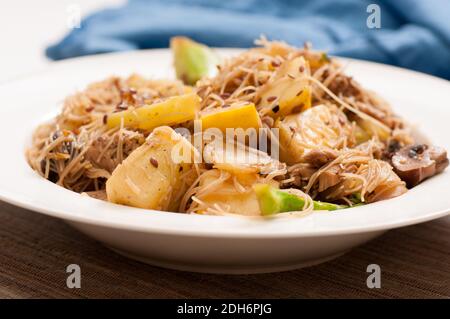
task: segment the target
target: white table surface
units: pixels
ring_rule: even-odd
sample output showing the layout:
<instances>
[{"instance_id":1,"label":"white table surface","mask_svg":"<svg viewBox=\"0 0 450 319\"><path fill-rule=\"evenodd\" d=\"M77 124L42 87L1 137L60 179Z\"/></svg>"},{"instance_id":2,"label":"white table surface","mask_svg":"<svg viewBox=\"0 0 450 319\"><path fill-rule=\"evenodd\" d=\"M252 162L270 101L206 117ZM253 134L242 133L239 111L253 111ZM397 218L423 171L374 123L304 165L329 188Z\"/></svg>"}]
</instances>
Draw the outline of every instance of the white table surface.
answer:
<instances>
[{"instance_id":1,"label":"white table surface","mask_svg":"<svg viewBox=\"0 0 450 319\"><path fill-rule=\"evenodd\" d=\"M51 63L45 56L44 50L48 45L56 42L70 31L69 25L73 14L78 11L84 16L96 10L106 7L117 6L127 1L121 0L0 0L0 83L10 81L18 77L41 70Z\"/></svg>"}]
</instances>

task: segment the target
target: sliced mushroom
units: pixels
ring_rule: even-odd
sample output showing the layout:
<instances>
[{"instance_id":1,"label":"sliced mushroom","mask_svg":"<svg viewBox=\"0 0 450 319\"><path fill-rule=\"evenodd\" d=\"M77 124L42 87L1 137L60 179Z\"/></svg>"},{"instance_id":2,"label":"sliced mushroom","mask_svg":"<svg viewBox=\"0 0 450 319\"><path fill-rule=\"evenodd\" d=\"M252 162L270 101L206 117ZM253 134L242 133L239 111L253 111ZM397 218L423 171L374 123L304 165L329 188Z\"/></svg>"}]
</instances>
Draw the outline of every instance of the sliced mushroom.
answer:
<instances>
[{"instance_id":1,"label":"sliced mushroom","mask_svg":"<svg viewBox=\"0 0 450 319\"><path fill-rule=\"evenodd\" d=\"M436 172L435 174L442 172L449 164L449 160L447 157L447 153L443 148L435 147L431 147L429 150L430 154L430 158L436 162Z\"/></svg>"},{"instance_id":2,"label":"sliced mushroom","mask_svg":"<svg viewBox=\"0 0 450 319\"><path fill-rule=\"evenodd\" d=\"M383 157L388 160L391 160L394 155L402 148L402 146L398 140L394 139L393 139L389 141L389 142L386 149L385 149L383 153Z\"/></svg>"},{"instance_id":3,"label":"sliced mushroom","mask_svg":"<svg viewBox=\"0 0 450 319\"><path fill-rule=\"evenodd\" d=\"M338 156L338 152L330 148L323 148L319 149L314 149L305 154L303 157L304 162L309 163L315 167L319 168L333 160Z\"/></svg>"},{"instance_id":4,"label":"sliced mushroom","mask_svg":"<svg viewBox=\"0 0 450 319\"><path fill-rule=\"evenodd\" d=\"M423 144L416 144L418 145L408 146L403 148L395 153L392 157L392 164L397 175L404 181L405 181L410 188L415 186L427 178L439 173L443 171L449 164L446 151L442 148Z\"/></svg>"}]
</instances>

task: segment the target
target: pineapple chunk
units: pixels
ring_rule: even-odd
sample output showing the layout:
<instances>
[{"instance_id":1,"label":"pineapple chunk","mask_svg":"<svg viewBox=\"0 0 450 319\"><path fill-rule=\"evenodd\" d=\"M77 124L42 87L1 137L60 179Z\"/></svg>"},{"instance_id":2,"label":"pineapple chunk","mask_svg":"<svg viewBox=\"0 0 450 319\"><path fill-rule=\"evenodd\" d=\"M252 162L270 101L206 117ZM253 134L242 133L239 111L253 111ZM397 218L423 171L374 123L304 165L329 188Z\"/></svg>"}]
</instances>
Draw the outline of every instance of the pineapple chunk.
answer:
<instances>
[{"instance_id":1,"label":"pineapple chunk","mask_svg":"<svg viewBox=\"0 0 450 319\"><path fill-rule=\"evenodd\" d=\"M227 128L240 128L244 129L253 128L257 129L261 127L261 120L254 104L252 103L247 104L234 104L229 107L222 108L218 108L203 114L200 118L202 125L202 129L205 130L211 128L218 128L225 134Z\"/></svg>"},{"instance_id":2,"label":"pineapple chunk","mask_svg":"<svg viewBox=\"0 0 450 319\"><path fill-rule=\"evenodd\" d=\"M360 126L359 125L355 125L355 129L354 133L355 135L356 144L360 144L366 142L371 139L371 135L369 135L369 133Z\"/></svg>"},{"instance_id":3,"label":"pineapple chunk","mask_svg":"<svg viewBox=\"0 0 450 319\"><path fill-rule=\"evenodd\" d=\"M260 53L269 55L273 57L275 57L279 56L284 57L291 53L292 51L290 47L284 43L275 41L273 41L269 47L257 47L250 50Z\"/></svg>"},{"instance_id":4,"label":"pineapple chunk","mask_svg":"<svg viewBox=\"0 0 450 319\"><path fill-rule=\"evenodd\" d=\"M378 125L371 121L367 119L358 118L356 122L359 126L369 137L367 140L371 138L372 136L376 136L380 139L379 140L384 142L388 140L391 134L389 128L381 124L378 124Z\"/></svg>"},{"instance_id":5,"label":"pineapple chunk","mask_svg":"<svg viewBox=\"0 0 450 319\"><path fill-rule=\"evenodd\" d=\"M122 121L124 126L136 129L147 130L151 130L158 126L167 125L173 125L185 122L194 119L200 108L200 98L194 93L190 93L182 95L171 97L161 102L157 102L150 105L111 114L107 117L107 126L111 128L120 126Z\"/></svg>"},{"instance_id":6,"label":"pineapple chunk","mask_svg":"<svg viewBox=\"0 0 450 319\"><path fill-rule=\"evenodd\" d=\"M344 145L351 146L353 142L351 138L352 134L352 127L345 115L335 105L320 105L311 108L304 112L287 116L283 119L278 119L275 123L275 127L279 128L280 154L281 160L289 164L293 164L304 161L302 157L312 150L321 148L338 149L344 147Z\"/></svg>"},{"instance_id":7,"label":"pineapple chunk","mask_svg":"<svg viewBox=\"0 0 450 319\"><path fill-rule=\"evenodd\" d=\"M267 114L274 118L306 110L311 107L311 101L312 97L311 92L311 88L308 81L305 77L305 75L309 75L309 68L303 57L298 57L292 60L288 60L283 63L276 72L273 82L271 82L262 89L261 99L259 107L267 110Z\"/></svg>"},{"instance_id":8,"label":"pineapple chunk","mask_svg":"<svg viewBox=\"0 0 450 319\"><path fill-rule=\"evenodd\" d=\"M305 55L306 60L307 60L309 65L312 70L316 70L321 67L325 64L330 63L331 60L325 52L323 52L319 55L318 53L314 52L310 52Z\"/></svg>"},{"instance_id":9,"label":"pineapple chunk","mask_svg":"<svg viewBox=\"0 0 450 319\"><path fill-rule=\"evenodd\" d=\"M261 215L258 200L252 186L256 183L267 183L272 186L278 188L278 182L271 180L267 182L263 176L276 172L285 171L286 165L278 161L271 158L268 154L241 144L232 142L214 141L205 145L203 152L203 157L206 163L214 164L214 168L203 175L199 182L200 192L194 196L199 200L194 203L194 211L201 214L206 214L211 213L211 209L216 210L243 215L253 216L257 216ZM201 191L202 187L207 187L216 184L217 188L212 191L205 193ZM217 185L218 179L222 179L221 185Z\"/></svg>"},{"instance_id":10,"label":"pineapple chunk","mask_svg":"<svg viewBox=\"0 0 450 319\"><path fill-rule=\"evenodd\" d=\"M189 185L189 180L185 173L191 169L196 150L188 141L169 127L158 127L152 133L144 144L132 152L113 172L111 177L107 180L106 189L108 201L119 204L142 208L173 211L177 211L179 203L179 198L186 190Z\"/></svg>"}]
</instances>

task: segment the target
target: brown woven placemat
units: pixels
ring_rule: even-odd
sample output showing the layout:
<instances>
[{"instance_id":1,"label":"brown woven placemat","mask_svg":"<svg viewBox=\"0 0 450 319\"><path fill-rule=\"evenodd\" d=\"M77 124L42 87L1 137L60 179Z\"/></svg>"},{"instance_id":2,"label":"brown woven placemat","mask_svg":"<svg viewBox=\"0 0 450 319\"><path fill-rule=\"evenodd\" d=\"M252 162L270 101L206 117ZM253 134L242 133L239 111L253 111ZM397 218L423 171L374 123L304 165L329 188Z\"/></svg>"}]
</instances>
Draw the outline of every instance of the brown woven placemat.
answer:
<instances>
[{"instance_id":1,"label":"brown woven placemat","mask_svg":"<svg viewBox=\"0 0 450 319\"><path fill-rule=\"evenodd\" d=\"M154 267L127 259L112 252L98 243L77 232L59 220L38 214L0 202L0 298L171 298L367 298L374 297L397 298L450 298L450 216L423 224L394 230L336 260L314 267L281 273L254 275L216 275L181 272ZM368 289L366 283L366 266L373 263L380 265L382 287L378 289ZM81 289L69 289L66 285L66 267L70 264L78 264L81 268Z\"/></svg>"}]
</instances>

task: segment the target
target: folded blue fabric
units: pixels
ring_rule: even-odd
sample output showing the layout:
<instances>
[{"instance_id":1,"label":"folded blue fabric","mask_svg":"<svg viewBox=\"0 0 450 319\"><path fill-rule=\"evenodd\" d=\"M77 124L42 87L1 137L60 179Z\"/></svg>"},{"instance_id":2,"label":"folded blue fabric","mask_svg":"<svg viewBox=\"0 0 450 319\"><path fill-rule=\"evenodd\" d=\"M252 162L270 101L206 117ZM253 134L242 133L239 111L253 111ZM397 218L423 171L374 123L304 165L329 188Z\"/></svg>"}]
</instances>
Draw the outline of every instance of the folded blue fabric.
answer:
<instances>
[{"instance_id":1,"label":"folded blue fabric","mask_svg":"<svg viewBox=\"0 0 450 319\"><path fill-rule=\"evenodd\" d=\"M185 35L212 46L227 47L248 47L253 45L253 40L263 34L270 39L284 40L291 44L300 46L306 41L310 41L315 48L327 50L332 54L381 62L417 70L450 79L450 0L305 0L301 1L289 0L179 0L130 0L124 7L104 10L84 18L79 29L75 29L59 43L48 48L46 54L53 59L63 59L82 55L149 48L168 47L170 37L177 35ZM367 19L371 13L366 10L371 3L379 4L381 15L381 28L368 28Z\"/></svg>"}]
</instances>

